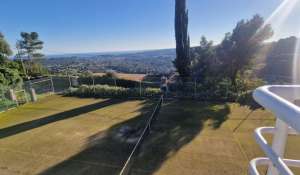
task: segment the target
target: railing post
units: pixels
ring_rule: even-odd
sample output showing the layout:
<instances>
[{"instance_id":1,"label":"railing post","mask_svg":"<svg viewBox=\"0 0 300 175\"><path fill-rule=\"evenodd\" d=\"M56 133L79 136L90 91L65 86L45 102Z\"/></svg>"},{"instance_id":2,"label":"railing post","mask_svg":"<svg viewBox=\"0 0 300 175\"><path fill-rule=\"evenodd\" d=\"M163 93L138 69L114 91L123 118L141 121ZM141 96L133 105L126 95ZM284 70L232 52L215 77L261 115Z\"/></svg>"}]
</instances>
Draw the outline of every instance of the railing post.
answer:
<instances>
[{"instance_id":1,"label":"railing post","mask_svg":"<svg viewBox=\"0 0 300 175\"><path fill-rule=\"evenodd\" d=\"M272 144L272 148L275 153L280 157L283 158L285 152L286 142L287 144L288 130L289 126L285 123L279 119L277 117L276 124L276 128L275 126L276 131L275 131ZM279 173L277 169L271 164L268 169L267 175L279 175Z\"/></svg>"},{"instance_id":2,"label":"railing post","mask_svg":"<svg viewBox=\"0 0 300 175\"><path fill-rule=\"evenodd\" d=\"M53 78L50 74L52 88L52 92L55 93L54 85Z\"/></svg>"},{"instance_id":3,"label":"railing post","mask_svg":"<svg viewBox=\"0 0 300 175\"><path fill-rule=\"evenodd\" d=\"M30 88L30 92L31 100L32 102L36 102L37 100L37 96L34 88Z\"/></svg>"},{"instance_id":4,"label":"railing post","mask_svg":"<svg viewBox=\"0 0 300 175\"><path fill-rule=\"evenodd\" d=\"M196 99L197 86L197 82L195 78L194 85L194 98Z\"/></svg>"},{"instance_id":5,"label":"railing post","mask_svg":"<svg viewBox=\"0 0 300 175\"><path fill-rule=\"evenodd\" d=\"M72 76L71 79L71 87L74 86L76 87L79 86L79 78L75 76Z\"/></svg>"},{"instance_id":6,"label":"railing post","mask_svg":"<svg viewBox=\"0 0 300 175\"><path fill-rule=\"evenodd\" d=\"M141 80L139 83L139 87L140 97L142 97L142 93Z\"/></svg>"},{"instance_id":7,"label":"railing post","mask_svg":"<svg viewBox=\"0 0 300 175\"><path fill-rule=\"evenodd\" d=\"M116 78L114 76L113 80L114 78L114 83L116 87L117 85Z\"/></svg>"},{"instance_id":8,"label":"railing post","mask_svg":"<svg viewBox=\"0 0 300 175\"><path fill-rule=\"evenodd\" d=\"M17 97L14 90L13 89L9 89L9 96L10 100L15 102L18 107L19 105L17 98Z\"/></svg>"},{"instance_id":9,"label":"railing post","mask_svg":"<svg viewBox=\"0 0 300 175\"><path fill-rule=\"evenodd\" d=\"M96 91L95 88L95 84L94 73L92 76L92 82L93 90L94 96Z\"/></svg>"},{"instance_id":10,"label":"railing post","mask_svg":"<svg viewBox=\"0 0 300 175\"><path fill-rule=\"evenodd\" d=\"M70 75L68 75L69 87L70 89L72 86L72 84Z\"/></svg>"}]
</instances>

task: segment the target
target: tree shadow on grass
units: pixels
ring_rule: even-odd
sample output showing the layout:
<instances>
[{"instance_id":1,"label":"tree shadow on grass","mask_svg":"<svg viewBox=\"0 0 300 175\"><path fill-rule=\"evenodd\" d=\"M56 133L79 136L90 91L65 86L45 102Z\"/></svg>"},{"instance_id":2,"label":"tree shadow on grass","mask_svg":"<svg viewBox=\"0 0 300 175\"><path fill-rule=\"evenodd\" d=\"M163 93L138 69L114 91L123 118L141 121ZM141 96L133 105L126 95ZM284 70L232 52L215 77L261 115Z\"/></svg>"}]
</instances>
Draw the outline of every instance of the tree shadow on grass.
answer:
<instances>
[{"instance_id":1,"label":"tree shadow on grass","mask_svg":"<svg viewBox=\"0 0 300 175\"><path fill-rule=\"evenodd\" d=\"M132 174L152 174L159 169L165 160L166 160L181 148L192 140L200 133L204 126L206 121L211 120L211 127L215 129L219 128L226 119L230 110L227 105L206 104L192 101L177 101L164 104L152 130L140 149L140 152L134 161ZM129 126L133 128L143 128L154 106L152 102L145 101L144 106L139 111L140 115L117 124L104 131L101 131L88 138L86 146L82 151L66 160L40 173L42 175L65 175L69 174L84 175L95 175L104 174L102 175L118 174L133 149L134 145L123 140L118 137L121 128L125 126Z\"/></svg>"},{"instance_id":2,"label":"tree shadow on grass","mask_svg":"<svg viewBox=\"0 0 300 175\"><path fill-rule=\"evenodd\" d=\"M164 161L165 161L174 155L185 145L192 141L194 138L200 134L204 127L209 127L214 130L221 127L222 123L226 121L230 112L230 107L226 104L217 104L205 103L189 101L182 101L169 104L163 107L159 117L159 121L156 125L157 131L153 131L143 146L134 166L136 173L134 174L140 174L141 170L146 170L148 174L152 174L160 168Z\"/></svg>"},{"instance_id":3,"label":"tree shadow on grass","mask_svg":"<svg viewBox=\"0 0 300 175\"><path fill-rule=\"evenodd\" d=\"M76 108L59 113L55 114L45 117L30 121L22 123L12 126L6 128L0 129L0 139L18 134L23 132L43 126L51 123L71 118L78 117L79 115L94 111L104 107L123 102L125 100L115 99L109 99L107 100L88 105Z\"/></svg>"}]
</instances>

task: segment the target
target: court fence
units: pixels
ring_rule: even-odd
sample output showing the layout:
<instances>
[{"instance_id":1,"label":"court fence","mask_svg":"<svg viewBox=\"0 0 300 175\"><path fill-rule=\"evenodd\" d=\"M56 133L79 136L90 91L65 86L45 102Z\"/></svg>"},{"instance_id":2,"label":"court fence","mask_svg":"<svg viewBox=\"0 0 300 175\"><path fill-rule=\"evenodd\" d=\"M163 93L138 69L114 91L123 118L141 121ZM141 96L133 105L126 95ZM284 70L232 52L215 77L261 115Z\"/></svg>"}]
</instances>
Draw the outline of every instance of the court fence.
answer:
<instances>
[{"instance_id":1,"label":"court fence","mask_svg":"<svg viewBox=\"0 0 300 175\"><path fill-rule=\"evenodd\" d=\"M61 93L67 90L72 87L78 86L76 77L66 76L49 76L47 77L43 77L36 79L25 81L16 85L4 86L0 86L0 112L3 112L19 106L27 103L36 101L48 95L59 93Z\"/></svg>"},{"instance_id":2,"label":"court fence","mask_svg":"<svg viewBox=\"0 0 300 175\"><path fill-rule=\"evenodd\" d=\"M177 81L167 81L165 88L163 82L155 81L138 81L119 79L112 78L90 77L84 78L72 76L49 76L23 82L21 85L2 88L0 86L0 112L13 108L31 101L36 101L50 94L54 94L68 92L76 90L80 86L86 85L90 87L96 87L99 85L107 85L109 86L126 88L130 92L136 92L134 93L127 93L121 98L143 98L156 97L158 96L151 95L152 91L156 93L160 91L165 95L165 98L176 98L193 99L205 101L234 101L241 96L247 97L247 94L251 94L251 91L236 92L228 82L219 82L211 85L204 85L195 80L190 80L184 83L181 83ZM108 93L102 93L100 94L95 94L95 97L103 97L107 98L110 96L102 96ZM150 94L146 94L149 90L151 90ZM107 94L113 94L112 92Z\"/></svg>"},{"instance_id":3,"label":"court fence","mask_svg":"<svg viewBox=\"0 0 300 175\"><path fill-rule=\"evenodd\" d=\"M190 79L183 83L179 81L173 80L175 81L168 81L168 83L165 83L165 89L163 90L166 98L181 98L202 100L213 101L211 100L222 101L233 101L243 93L246 92L238 91L234 90L230 82L226 81L219 82L213 83L212 81L211 85L204 84L199 81ZM141 81L125 80L116 78L112 78L95 76L91 76L87 77L78 77L78 85L81 86L97 87L97 85L104 85L115 86L124 88L140 92L139 94L131 97L148 97L142 92L145 92L147 88L158 89L162 89L164 84L160 81L156 79L155 81ZM94 94L98 96L100 94ZM84 96L84 94L81 95Z\"/></svg>"}]
</instances>

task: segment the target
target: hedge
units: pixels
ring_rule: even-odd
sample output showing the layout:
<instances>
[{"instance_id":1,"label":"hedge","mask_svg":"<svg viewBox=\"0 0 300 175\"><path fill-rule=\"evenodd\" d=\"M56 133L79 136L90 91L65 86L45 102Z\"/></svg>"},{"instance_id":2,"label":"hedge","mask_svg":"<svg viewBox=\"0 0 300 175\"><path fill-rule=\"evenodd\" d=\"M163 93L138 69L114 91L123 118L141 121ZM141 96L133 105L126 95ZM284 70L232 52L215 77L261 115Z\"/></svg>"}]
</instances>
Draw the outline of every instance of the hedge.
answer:
<instances>
[{"instance_id":1,"label":"hedge","mask_svg":"<svg viewBox=\"0 0 300 175\"><path fill-rule=\"evenodd\" d=\"M89 97L93 97L97 98L104 97L117 97L121 98L132 97L158 97L161 93L160 89L156 88L149 88L141 89L141 92L139 88L127 88L115 86L103 85L94 85L96 86L88 85L82 85L78 88L71 88L66 92L65 93L66 96Z\"/></svg>"},{"instance_id":2,"label":"hedge","mask_svg":"<svg viewBox=\"0 0 300 175\"><path fill-rule=\"evenodd\" d=\"M143 88L160 88L160 81L155 82L145 81L140 82L138 81L122 79L118 78L114 78L106 76L93 76L95 77L89 76L85 76L87 77L79 77L78 80L79 84L82 85L93 85L94 82L94 85L106 85L122 87L127 88L139 88L140 86Z\"/></svg>"}]
</instances>

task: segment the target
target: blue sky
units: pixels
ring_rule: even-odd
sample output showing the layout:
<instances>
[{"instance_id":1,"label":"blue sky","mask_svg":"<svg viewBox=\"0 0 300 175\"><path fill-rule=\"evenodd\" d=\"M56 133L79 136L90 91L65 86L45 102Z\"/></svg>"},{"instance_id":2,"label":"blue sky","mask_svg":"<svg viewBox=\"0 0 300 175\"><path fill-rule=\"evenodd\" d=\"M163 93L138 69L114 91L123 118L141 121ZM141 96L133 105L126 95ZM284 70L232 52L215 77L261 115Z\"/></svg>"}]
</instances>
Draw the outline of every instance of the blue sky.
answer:
<instances>
[{"instance_id":1,"label":"blue sky","mask_svg":"<svg viewBox=\"0 0 300 175\"><path fill-rule=\"evenodd\" d=\"M45 43L44 53L49 54L113 51L136 50L168 48L175 47L174 36L174 0L1 0L0 21L0 31L4 34L13 48L21 30L28 32L34 31L38 32L41 38ZM204 35L218 43L223 37L226 32L230 32L240 19L247 19L258 13L267 19L283 0L187 0L189 11L189 29L191 40L191 45L198 45L201 36ZM276 16L273 21L276 34L273 39L297 34L300 30L300 3L298 3L295 9L285 21L283 25L276 26Z\"/></svg>"}]
</instances>

